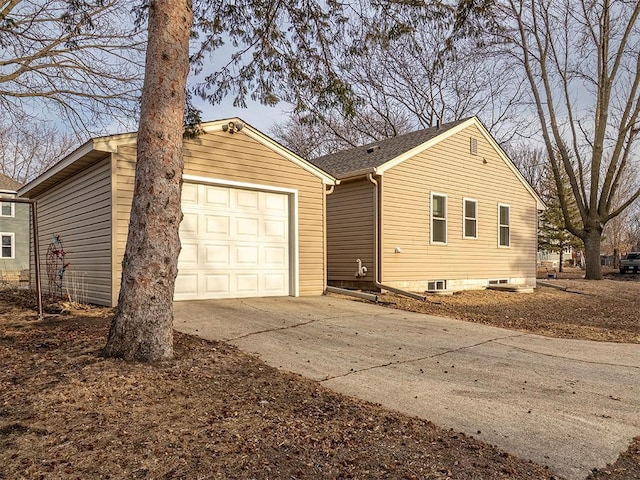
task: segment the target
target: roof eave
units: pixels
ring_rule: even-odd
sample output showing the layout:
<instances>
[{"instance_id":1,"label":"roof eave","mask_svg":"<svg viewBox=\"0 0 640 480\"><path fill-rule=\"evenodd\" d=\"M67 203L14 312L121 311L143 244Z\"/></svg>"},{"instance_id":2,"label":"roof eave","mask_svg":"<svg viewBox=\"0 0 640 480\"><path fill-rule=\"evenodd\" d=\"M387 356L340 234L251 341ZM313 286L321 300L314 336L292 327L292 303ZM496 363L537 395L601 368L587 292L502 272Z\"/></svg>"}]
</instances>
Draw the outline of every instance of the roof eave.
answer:
<instances>
[{"instance_id":1,"label":"roof eave","mask_svg":"<svg viewBox=\"0 0 640 480\"><path fill-rule=\"evenodd\" d=\"M369 174L379 174L377 167L371 167L359 170L346 173L346 174L338 176L340 182L354 180L362 177L366 177Z\"/></svg>"},{"instance_id":2,"label":"roof eave","mask_svg":"<svg viewBox=\"0 0 640 480\"><path fill-rule=\"evenodd\" d=\"M78 160L89 153L94 150L94 140L91 139L59 162L54 165L42 174L22 187L17 192L19 197L25 197L32 191L47 180L66 169Z\"/></svg>"}]
</instances>

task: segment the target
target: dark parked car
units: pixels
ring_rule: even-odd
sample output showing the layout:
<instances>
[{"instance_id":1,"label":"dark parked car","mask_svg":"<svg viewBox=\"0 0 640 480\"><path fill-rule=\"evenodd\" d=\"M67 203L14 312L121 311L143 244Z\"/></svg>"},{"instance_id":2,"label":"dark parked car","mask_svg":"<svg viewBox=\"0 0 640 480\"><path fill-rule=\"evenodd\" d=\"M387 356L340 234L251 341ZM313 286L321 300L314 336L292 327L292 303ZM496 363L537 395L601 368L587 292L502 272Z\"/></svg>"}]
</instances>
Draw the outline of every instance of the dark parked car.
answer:
<instances>
[{"instance_id":1,"label":"dark parked car","mask_svg":"<svg viewBox=\"0 0 640 480\"><path fill-rule=\"evenodd\" d=\"M620 262L620 273L624 274L628 271L633 271L634 274L640 270L640 252L629 252Z\"/></svg>"}]
</instances>

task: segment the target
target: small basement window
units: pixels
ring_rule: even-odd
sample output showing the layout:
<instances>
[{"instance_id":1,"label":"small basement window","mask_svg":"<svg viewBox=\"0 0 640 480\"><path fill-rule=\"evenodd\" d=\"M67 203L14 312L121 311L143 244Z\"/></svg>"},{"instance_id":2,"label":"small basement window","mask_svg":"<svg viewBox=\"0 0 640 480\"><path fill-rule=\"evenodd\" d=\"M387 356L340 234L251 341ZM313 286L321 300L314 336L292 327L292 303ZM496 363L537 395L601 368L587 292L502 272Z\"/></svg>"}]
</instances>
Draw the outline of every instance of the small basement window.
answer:
<instances>
[{"instance_id":1,"label":"small basement window","mask_svg":"<svg viewBox=\"0 0 640 480\"><path fill-rule=\"evenodd\" d=\"M429 281L427 286L427 290L429 291L442 290L446 290L446 280L437 280L433 281Z\"/></svg>"},{"instance_id":2,"label":"small basement window","mask_svg":"<svg viewBox=\"0 0 640 480\"><path fill-rule=\"evenodd\" d=\"M509 284L507 283L509 283L508 279L491 279L488 281L489 285Z\"/></svg>"}]
</instances>

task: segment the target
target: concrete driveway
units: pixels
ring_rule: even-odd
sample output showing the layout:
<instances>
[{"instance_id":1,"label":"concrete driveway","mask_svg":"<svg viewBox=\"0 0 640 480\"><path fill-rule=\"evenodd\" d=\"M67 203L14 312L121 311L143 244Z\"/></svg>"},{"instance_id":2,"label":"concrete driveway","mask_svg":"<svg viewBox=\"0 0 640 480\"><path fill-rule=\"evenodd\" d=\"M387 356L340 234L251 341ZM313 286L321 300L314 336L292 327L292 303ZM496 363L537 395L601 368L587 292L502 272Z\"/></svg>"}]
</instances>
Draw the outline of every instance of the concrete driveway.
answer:
<instances>
[{"instance_id":1,"label":"concrete driveway","mask_svg":"<svg viewBox=\"0 0 640 480\"><path fill-rule=\"evenodd\" d=\"M519 456L548 466L556 473L569 479L584 479L591 469L614 461L640 431L640 345L604 343L550 338L329 297L295 298L276 298L183 302L175 303L175 328L207 339L224 340L258 356L270 365L315 379L332 390L381 404L385 407L430 420L441 426L464 432Z\"/></svg>"}]
</instances>

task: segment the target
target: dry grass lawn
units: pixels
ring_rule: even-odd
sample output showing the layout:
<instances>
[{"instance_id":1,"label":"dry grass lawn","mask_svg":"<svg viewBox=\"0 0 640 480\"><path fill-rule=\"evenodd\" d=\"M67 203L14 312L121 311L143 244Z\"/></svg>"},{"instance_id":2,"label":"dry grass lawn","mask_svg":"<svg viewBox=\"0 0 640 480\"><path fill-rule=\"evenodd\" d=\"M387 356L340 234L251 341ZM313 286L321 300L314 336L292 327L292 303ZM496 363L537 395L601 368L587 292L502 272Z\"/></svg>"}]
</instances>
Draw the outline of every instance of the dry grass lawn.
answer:
<instances>
[{"instance_id":1,"label":"dry grass lawn","mask_svg":"<svg viewBox=\"0 0 640 480\"><path fill-rule=\"evenodd\" d=\"M429 296L426 303L395 295L384 295L380 298L391 307L435 315L446 316L511 329L525 331L555 337L630 343L640 343L640 275L624 275L609 273L603 281L588 281L583 279L561 278L554 280L539 280L542 284L551 286L540 285L533 294L520 294L490 290L470 291L449 296Z\"/></svg>"},{"instance_id":2,"label":"dry grass lawn","mask_svg":"<svg viewBox=\"0 0 640 480\"><path fill-rule=\"evenodd\" d=\"M29 300L6 291L0 298L0 479L212 479L379 479L555 479L545 467L515 457L465 435L364 402L338 395L302 377L280 372L233 347L176 333L176 360L156 365L141 365L100 357L111 314L107 309L91 309L51 315L37 322ZM434 313L549 334L638 342L637 307L638 283L625 282L611 289L619 297L630 301L612 303L601 287L577 283L567 285L583 293L569 293L545 288L532 295L480 292L430 300L428 305ZM640 478L640 442L634 442L616 464L591 475L592 480ZM394 298L395 308L411 307ZM553 327L543 327L546 314Z\"/></svg>"}]
</instances>

